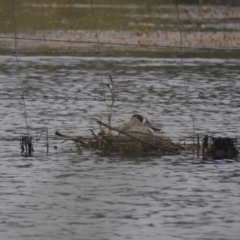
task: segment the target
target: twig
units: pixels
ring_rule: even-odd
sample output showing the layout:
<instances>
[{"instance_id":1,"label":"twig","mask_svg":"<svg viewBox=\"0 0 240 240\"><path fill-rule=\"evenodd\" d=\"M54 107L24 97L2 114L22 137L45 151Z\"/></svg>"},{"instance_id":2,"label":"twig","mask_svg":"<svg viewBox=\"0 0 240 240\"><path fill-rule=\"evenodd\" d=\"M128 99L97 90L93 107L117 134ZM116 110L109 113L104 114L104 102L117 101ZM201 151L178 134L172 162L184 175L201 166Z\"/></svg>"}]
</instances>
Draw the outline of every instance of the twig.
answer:
<instances>
[{"instance_id":1,"label":"twig","mask_svg":"<svg viewBox=\"0 0 240 240\"><path fill-rule=\"evenodd\" d=\"M48 135L48 129L46 126L46 141L47 153L46 152L47 156L49 152L49 148Z\"/></svg>"},{"instance_id":2,"label":"twig","mask_svg":"<svg viewBox=\"0 0 240 240\"><path fill-rule=\"evenodd\" d=\"M100 126L100 131L102 131L101 124ZM100 116L100 120L102 120L102 116Z\"/></svg>"},{"instance_id":3,"label":"twig","mask_svg":"<svg viewBox=\"0 0 240 240\"><path fill-rule=\"evenodd\" d=\"M113 81L111 75L109 75L110 81L111 79L112 86L111 88L109 84L107 84L108 89L109 88L111 95L111 99L112 101L110 107L110 112L108 114L108 123L111 128L111 122L113 107L115 99L115 86ZM111 129L109 128L110 131L109 131L111 134Z\"/></svg>"},{"instance_id":4,"label":"twig","mask_svg":"<svg viewBox=\"0 0 240 240\"><path fill-rule=\"evenodd\" d=\"M62 134L57 131L55 133L56 137L57 136L64 140L74 140L72 139L77 140L91 140L91 139L90 135L89 137L85 137L77 136L73 137L65 135Z\"/></svg>"},{"instance_id":5,"label":"twig","mask_svg":"<svg viewBox=\"0 0 240 240\"><path fill-rule=\"evenodd\" d=\"M96 140L97 138L97 137L93 130L90 130L95 138Z\"/></svg>"},{"instance_id":6,"label":"twig","mask_svg":"<svg viewBox=\"0 0 240 240\"><path fill-rule=\"evenodd\" d=\"M38 132L36 132L36 146L37 146L41 138L42 134L44 131L44 130L43 128L40 132L41 133ZM39 137L38 138L38 133L39 133Z\"/></svg>"},{"instance_id":7,"label":"twig","mask_svg":"<svg viewBox=\"0 0 240 240\"><path fill-rule=\"evenodd\" d=\"M192 134L190 135L179 139L177 143L178 144L182 141L186 140L188 138L194 138L198 136L200 137L201 135L201 137L204 136L205 136L205 135L201 133L202 134Z\"/></svg>"},{"instance_id":8,"label":"twig","mask_svg":"<svg viewBox=\"0 0 240 240\"><path fill-rule=\"evenodd\" d=\"M74 142L77 147L79 151L79 153L82 153L82 151L80 147L80 142L77 143L77 141L74 141Z\"/></svg>"},{"instance_id":9,"label":"twig","mask_svg":"<svg viewBox=\"0 0 240 240\"><path fill-rule=\"evenodd\" d=\"M64 140L63 143L68 140L70 140L74 142L77 147L79 151L79 153L82 153L82 151L80 147L80 144L83 139L86 139L84 140L88 139L90 140L91 138L74 137L72 137L61 134L57 131L55 133L56 137L57 135L60 139Z\"/></svg>"}]
</instances>

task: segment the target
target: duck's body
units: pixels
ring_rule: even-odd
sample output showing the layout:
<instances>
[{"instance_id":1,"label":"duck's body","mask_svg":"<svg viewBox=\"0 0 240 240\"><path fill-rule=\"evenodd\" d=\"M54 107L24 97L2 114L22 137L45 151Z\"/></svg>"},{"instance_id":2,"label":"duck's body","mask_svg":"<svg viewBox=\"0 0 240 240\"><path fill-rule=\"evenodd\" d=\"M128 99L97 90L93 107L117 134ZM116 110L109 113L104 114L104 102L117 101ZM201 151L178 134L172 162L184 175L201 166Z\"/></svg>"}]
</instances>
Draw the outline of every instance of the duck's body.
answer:
<instances>
[{"instance_id":1,"label":"duck's body","mask_svg":"<svg viewBox=\"0 0 240 240\"><path fill-rule=\"evenodd\" d=\"M129 122L123 125L124 126L120 129L122 132L131 133L132 136L133 134L133 133L138 136L140 135L143 136L147 134L149 135L153 135L152 131L148 128L150 128L155 131L160 131L160 129L152 125L146 118L139 114L134 114ZM122 135L124 134L119 134Z\"/></svg>"}]
</instances>

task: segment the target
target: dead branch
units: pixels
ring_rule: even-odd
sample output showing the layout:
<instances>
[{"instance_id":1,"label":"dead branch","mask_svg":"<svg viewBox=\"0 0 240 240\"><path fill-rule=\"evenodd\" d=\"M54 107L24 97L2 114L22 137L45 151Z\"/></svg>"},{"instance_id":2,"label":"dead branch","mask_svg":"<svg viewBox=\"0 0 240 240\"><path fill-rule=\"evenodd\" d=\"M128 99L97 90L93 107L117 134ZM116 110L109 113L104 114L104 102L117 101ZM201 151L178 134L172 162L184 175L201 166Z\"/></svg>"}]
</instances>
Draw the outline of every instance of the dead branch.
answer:
<instances>
[{"instance_id":1,"label":"dead branch","mask_svg":"<svg viewBox=\"0 0 240 240\"><path fill-rule=\"evenodd\" d=\"M192 134L185 137L180 138L177 143L177 144L181 144L179 143L189 138L190 139L192 139L196 137L197 139L198 135L200 137L206 136L205 135L201 133L202 134L199 134L195 133L197 134Z\"/></svg>"},{"instance_id":2,"label":"dead branch","mask_svg":"<svg viewBox=\"0 0 240 240\"><path fill-rule=\"evenodd\" d=\"M97 137L93 130L90 130L95 138L96 140L97 138Z\"/></svg>"},{"instance_id":3,"label":"dead branch","mask_svg":"<svg viewBox=\"0 0 240 240\"><path fill-rule=\"evenodd\" d=\"M66 140L79 141L85 141L92 140L92 138L90 137L85 137L77 136L73 137L65 135L62 134L57 131L55 133L56 136L63 140L68 141Z\"/></svg>"},{"instance_id":4,"label":"dead branch","mask_svg":"<svg viewBox=\"0 0 240 240\"><path fill-rule=\"evenodd\" d=\"M107 84L107 85L110 91L111 95L111 99L112 101L110 107L110 112L108 114L108 123L111 128L111 122L113 107L115 99L115 85L112 79L111 75L109 75L110 81L111 79L112 86L111 88L109 84ZM111 129L109 128L110 131L109 131L111 134Z\"/></svg>"}]
</instances>

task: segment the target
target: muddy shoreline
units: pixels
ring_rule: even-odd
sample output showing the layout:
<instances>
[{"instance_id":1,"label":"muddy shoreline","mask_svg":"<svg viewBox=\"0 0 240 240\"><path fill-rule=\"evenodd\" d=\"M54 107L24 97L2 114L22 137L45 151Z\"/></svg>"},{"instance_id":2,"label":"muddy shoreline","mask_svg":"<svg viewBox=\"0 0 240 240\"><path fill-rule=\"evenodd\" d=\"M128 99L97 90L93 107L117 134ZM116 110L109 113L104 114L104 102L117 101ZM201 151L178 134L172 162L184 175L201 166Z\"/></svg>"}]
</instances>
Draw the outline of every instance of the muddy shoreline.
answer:
<instances>
[{"instance_id":1,"label":"muddy shoreline","mask_svg":"<svg viewBox=\"0 0 240 240\"><path fill-rule=\"evenodd\" d=\"M54 32L48 33L49 32L34 35L20 34L17 37L17 50L22 51L26 50L39 51L46 49L50 49L54 51L69 51L76 50L84 52L93 51L98 51L98 44L99 42L100 52L103 52L111 50L146 51L179 51L181 47L181 36L179 32L160 32L148 34L139 34L137 35L130 32L123 32L105 31L99 32L98 39L95 32L74 31L60 32L62 31ZM186 50L193 48L205 50L215 49L217 50L221 49L234 50L240 50L240 33L236 32L182 32L182 47ZM0 48L11 51L15 49L15 41L14 36L6 35L2 35L0 41Z\"/></svg>"},{"instance_id":2,"label":"muddy shoreline","mask_svg":"<svg viewBox=\"0 0 240 240\"><path fill-rule=\"evenodd\" d=\"M25 1L25 3L17 3L15 12L16 20L16 27L17 43L15 46L15 38L12 15L11 9L7 12L0 16L2 23L0 27L0 49L4 52L13 51L16 46L18 51L35 51L39 52L44 51L69 52L73 51L88 52L124 51L131 52L145 51L156 52L172 52L181 51L181 47L187 51L193 49L207 50L211 49L224 50L228 49L236 51L240 50L240 33L238 30L240 26L240 7L204 5L179 5L178 12L175 4L170 4L166 5L157 3L148 5L140 4L110 4L106 1L92 6L88 4L78 4L77 2L69 4L53 4L34 3Z\"/></svg>"}]
</instances>

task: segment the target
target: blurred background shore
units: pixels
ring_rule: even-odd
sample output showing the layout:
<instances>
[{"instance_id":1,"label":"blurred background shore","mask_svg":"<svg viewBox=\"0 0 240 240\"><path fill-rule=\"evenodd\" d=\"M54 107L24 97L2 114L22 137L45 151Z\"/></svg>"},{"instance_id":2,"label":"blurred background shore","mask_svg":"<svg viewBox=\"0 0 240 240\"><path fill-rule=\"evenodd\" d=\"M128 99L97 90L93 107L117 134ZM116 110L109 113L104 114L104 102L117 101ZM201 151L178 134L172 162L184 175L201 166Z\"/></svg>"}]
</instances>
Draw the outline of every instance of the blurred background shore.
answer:
<instances>
[{"instance_id":1,"label":"blurred background shore","mask_svg":"<svg viewBox=\"0 0 240 240\"><path fill-rule=\"evenodd\" d=\"M180 51L179 47L183 46L183 50L191 48L207 48L232 49L240 47L240 5L239 1L167 1L153 1L133 0L130 4L127 0L116 1L112 0L90 1L63 0L61 1L45 0L40 2L27 0L28 1L15 1L13 6L16 20L17 45L18 51L41 52L53 51L54 52L63 51L67 52L78 51L85 52L94 51L98 51L97 42L100 42L100 52L120 50L121 52L128 51ZM0 27L0 50L7 53L15 48L14 35L13 9L10 1L3 0L0 5L0 20L2 23Z\"/></svg>"}]
</instances>

